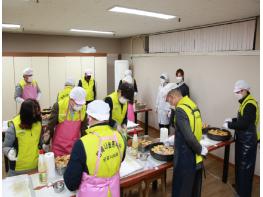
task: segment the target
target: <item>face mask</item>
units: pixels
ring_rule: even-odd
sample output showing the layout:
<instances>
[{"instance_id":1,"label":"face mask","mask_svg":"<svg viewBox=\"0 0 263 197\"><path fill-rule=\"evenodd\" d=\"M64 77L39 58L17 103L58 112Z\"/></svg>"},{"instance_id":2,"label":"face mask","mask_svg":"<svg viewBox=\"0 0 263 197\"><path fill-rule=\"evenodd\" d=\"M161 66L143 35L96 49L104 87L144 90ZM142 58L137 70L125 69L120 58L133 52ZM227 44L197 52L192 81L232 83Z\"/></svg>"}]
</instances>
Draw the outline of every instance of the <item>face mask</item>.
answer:
<instances>
[{"instance_id":1,"label":"face mask","mask_svg":"<svg viewBox=\"0 0 263 197\"><path fill-rule=\"evenodd\" d=\"M33 77L31 76L27 78L27 82L31 82L30 83L33 81Z\"/></svg>"},{"instance_id":2,"label":"face mask","mask_svg":"<svg viewBox=\"0 0 263 197\"><path fill-rule=\"evenodd\" d=\"M176 82L179 83L183 81L183 77L176 77Z\"/></svg>"},{"instance_id":3,"label":"face mask","mask_svg":"<svg viewBox=\"0 0 263 197\"><path fill-rule=\"evenodd\" d=\"M87 80L90 80L91 76L85 76L86 81Z\"/></svg>"},{"instance_id":4,"label":"face mask","mask_svg":"<svg viewBox=\"0 0 263 197\"><path fill-rule=\"evenodd\" d=\"M80 111L82 108L82 106L80 105L74 105L73 108L74 111Z\"/></svg>"},{"instance_id":5,"label":"face mask","mask_svg":"<svg viewBox=\"0 0 263 197\"><path fill-rule=\"evenodd\" d=\"M129 101L125 98L123 97L120 97L119 100L120 103L123 104L127 103Z\"/></svg>"},{"instance_id":6,"label":"face mask","mask_svg":"<svg viewBox=\"0 0 263 197\"><path fill-rule=\"evenodd\" d=\"M237 98L239 100L243 98L243 95L240 93L235 93L235 95Z\"/></svg>"},{"instance_id":7,"label":"face mask","mask_svg":"<svg viewBox=\"0 0 263 197\"><path fill-rule=\"evenodd\" d=\"M165 82L165 80L161 78L160 79L160 83L162 86Z\"/></svg>"}]
</instances>

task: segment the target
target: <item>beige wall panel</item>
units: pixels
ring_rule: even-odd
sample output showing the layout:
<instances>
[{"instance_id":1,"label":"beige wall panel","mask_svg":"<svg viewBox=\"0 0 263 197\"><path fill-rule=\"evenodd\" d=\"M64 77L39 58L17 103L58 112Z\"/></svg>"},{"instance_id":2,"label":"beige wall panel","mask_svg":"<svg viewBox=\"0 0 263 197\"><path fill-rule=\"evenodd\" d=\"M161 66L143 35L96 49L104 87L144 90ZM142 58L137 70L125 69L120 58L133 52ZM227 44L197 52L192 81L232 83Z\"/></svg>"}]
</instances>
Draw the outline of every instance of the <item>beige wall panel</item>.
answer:
<instances>
[{"instance_id":1,"label":"beige wall panel","mask_svg":"<svg viewBox=\"0 0 263 197\"><path fill-rule=\"evenodd\" d=\"M107 58L105 57L95 57L95 73L96 85L97 99L104 99L107 95Z\"/></svg>"},{"instance_id":2,"label":"beige wall panel","mask_svg":"<svg viewBox=\"0 0 263 197\"><path fill-rule=\"evenodd\" d=\"M14 99L15 84L14 77L14 72L13 57L3 57L2 62L2 120L8 120L13 118L16 114L16 103Z\"/></svg>"},{"instance_id":3,"label":"beige wall panel","mask_svg":"<svg viewBox=\"0 0 263 197\"><path fill-rule=\"evenodd\" d=\"M67 78L71 78L75 81L75 85L79 84L78 83L79 78L80 80L81 74L81 61L80 57L65 57L66 61L66 80Z\"/></svg>"},{"instance_id":4,"label":"beige wall panel","mask_svg":"<svg viewBox=\"0 0 263 197\"><path fill-rule=\"evenodd\" d=\"M50 89L50 105L52 105L56 102L57 98L58 92L64 88L64 85L66 77L66 62L65 57L49 57L49 71Z\"/></svg>"},{"instance_id":5,"label":"beige wall panel","mask_svg":"<svg viewBox=\"0 0 263 197\"><path fill-rule=\"evenodd\" d=\"M48 57L31 57L31 61L33 70L34 70L34 74L33 78L36 80L39 86L41 92L41 96L40 101L41 109L50 107L52 105L50 105L49 80L49 76Z\"/></svg>"},{"instance_id":6,"label":"beige wall panel","mask_svg":"<svg viewBox=\"0 0 263 197\"><path fill-rule=\"evenodd\" d=\"M81 79L84 75L86 70L89 69L92 71L94 77L95 69L95 57L80 57L81 59Z\"/></svg>"}]
</instances>

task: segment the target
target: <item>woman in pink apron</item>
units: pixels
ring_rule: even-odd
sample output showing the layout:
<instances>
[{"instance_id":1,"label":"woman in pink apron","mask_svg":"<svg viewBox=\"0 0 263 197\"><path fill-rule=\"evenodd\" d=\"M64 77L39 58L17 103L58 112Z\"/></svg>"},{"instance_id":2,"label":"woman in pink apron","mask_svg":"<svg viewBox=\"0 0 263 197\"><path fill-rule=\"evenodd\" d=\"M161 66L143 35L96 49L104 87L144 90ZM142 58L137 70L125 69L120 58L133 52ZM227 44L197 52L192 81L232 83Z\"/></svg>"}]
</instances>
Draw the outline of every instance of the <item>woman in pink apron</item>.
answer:
<instances>
[{"instance_id":1,"label":"woman in pink apron","mask_svg":"<svg viewBox=\"0 0 263 197\"><path fill-rule=\"evenodd\" d=\"M20 81L17 85L15 91L15 98L18 103L21 103L28 98L37 100L38 102L40 99L41 93L37 83L34 79L33 81L33 70L30 68L26 68L23 72L23 78L25 79L20 80Z\"/></svg>"},{"instance_id":2,"label":"woman in pink apron","mask_svg":"<svg viewBox=\"0 0 263 197\"><path fill-rule=\"evenodd\" d=\"M74 143L84 132L87 127L87 123L86 108L85 103L86 93L84 89L80 87L74 87L71 91L69 97L65 98L54 104L51 115L49 119L48 128L47 130L52 134L54 134L52 138L52 150L56 156L60 156L70 154Z\"/></svg>"},{"instance_id":3,"label":"woman in pink apron","mask_svg":"<svg viewBox=\"0 0 263 197\"><path fill-rule=\"evenodd\" d=\"M87 134L75 143L71 155L64 177L65 183L68 189L72 191L77 190L77 197L83 197L87 196L98 197L120 197L120 180L119 169L125 153L125 148L126 148L124 140L120 133L110 127L108 121L110 108L108 104L101 100L96 100L87 105L87 113L89 117L89 129L85 130Z\"/></svg>"}]
</instances>

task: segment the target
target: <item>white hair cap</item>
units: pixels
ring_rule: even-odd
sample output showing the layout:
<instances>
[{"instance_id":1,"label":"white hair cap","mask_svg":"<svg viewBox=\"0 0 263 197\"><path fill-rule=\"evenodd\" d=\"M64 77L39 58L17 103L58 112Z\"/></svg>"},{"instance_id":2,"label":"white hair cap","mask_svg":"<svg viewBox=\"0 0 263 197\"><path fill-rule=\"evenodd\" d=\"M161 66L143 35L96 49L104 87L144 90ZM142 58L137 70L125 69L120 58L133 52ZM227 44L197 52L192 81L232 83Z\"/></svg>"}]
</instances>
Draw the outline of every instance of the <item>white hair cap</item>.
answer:
<instances>
[{"instance_id":1,"label":"white hair cap","mask_svg":"<svg viewBox=\"0 0 263 197\"><path fill-rule=\"evenodd\" d=\"M75 87L71 90L70 94L70 98L74 100L78 105L84 105L86 102L86 91L81 87Z\"/></svg>"},{"instance_id":2,"label":"white hair cap","mask_svg":"<svg viewBox=\"0 0 263 197\"><path fill-rule=\"evenodd\" d=\"M132 75L132 71L130 70L126 70L124 73L125 76L131 75L130 76Z\"/></svg>"},{"instance_id":3,"label":"white hair cap","mask_svg":"<svg viewBox=\"0 0 263 197\"><path fill-rule=\"evenodd\" d=\"M243 89L248 90L250 90L250 86L249 85L246 81L242 80L239 80L235 83L233 92L235 93L238 92Z\"/></svg>"},{"instance_id":4,"label":"white hair cap","mask_svg":"<svg viewBox=\"0 0 263 197\"><path fill-rule=\"evenodd\" d=\"M92 75L92 73L91 69L87 69L85 72L85 75L90 76Z\"/></svg>"},{"instance_id":5,"label":"white hair cap","mask_svg":"<svg viewBox=\"0 0 263 197\"><path fill-rule=\"evenodd\" d=\"M160 76L160 78L164 79L167 83L169 80L167 73L162 73Z\"/></svg>"},{"instance_id":6,"label":"white hair cap","mask_svg":"<svg viewBox=\"0 0 263 197\"><path fill-rule=\"evenodd\" d=\"M168 93L172 90L177 88L181 86L176 84L178 83L168 83L163 89L163 96L166 97Z\"/></svg>"},{"instance_id":7,"label":"white hair cap","mask_svg":"<svg viewBox=\"0 0 263 197\"><path fill-rule=\"evenodd\" d=\"M23 70L23 75L33 75L33 72L32 68L29 67Z\"/></svg>"},{"instance_id":8,"label":"white hair cap","mask_svg":"<svg viewBox=\"0 0 263 197\"><path fill-rule=\"evenodd\" d=\"M102 100L95 100L88 104L87 109L87 114L92 117L96 119L97 120L102 121L109 120L109 115L110 117L109 111L110 113L110 108L108 104Z\"/></svg>"},{"instance_id":9,"label":"white hair cap","mask_svg":"<svg viewBox=\"0 0 263 197\"><path fill-rule=\"evenodd\" d=\"M68 78L65 82L65 86L73 86L74 88L75 84L75 83L73 79L72 78Z\"/></svg>"}]
</instances>

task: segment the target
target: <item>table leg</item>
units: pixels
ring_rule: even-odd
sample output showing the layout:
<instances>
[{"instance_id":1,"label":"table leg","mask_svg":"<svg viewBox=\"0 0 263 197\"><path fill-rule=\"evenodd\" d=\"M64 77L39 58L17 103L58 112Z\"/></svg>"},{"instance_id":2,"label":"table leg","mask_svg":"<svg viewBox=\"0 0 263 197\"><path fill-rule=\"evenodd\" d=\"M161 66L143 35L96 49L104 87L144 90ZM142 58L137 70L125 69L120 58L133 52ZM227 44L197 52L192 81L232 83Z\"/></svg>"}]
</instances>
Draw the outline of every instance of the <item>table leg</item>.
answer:
<instances>
[{"instance_id":1,"label":"table leg","mask_svg":"<svg viewBox=\"0 0 263 197\"><path fill-rule=\"evenodd\" d=\"M144 127L145 130L145 135L148 135L148 111L146 111L145 114L145 126L144 124L145 128Z\"/></svg>"},{"instance_id":2,"label":"table leg","mask_svg":"<svg viewBox=\"0 0 263 197\"><path fill-rule=\"evenodd\" d=\"M120 196L123 197L124 197L124 192L122 186L120 189Z\"/></svg>"},{"instance_id":3,"label":"table leg","mask_svg":"<svg viewBox=\"0 0 263 197\"><path fill-rule=\"evenodd\" d=\"M227 183L228 175L229 161L230 145L231 144L225 146L224 157L224 162L223 171L222 182Z\"/></svg>"},{"instance_id":4,"label":"table leg","mask_svg":"<svg viewBox=\"0 0 263 197\"><path fill-rule=\"evenodd\" d=\"M135 123L137 123L137 113L135 113Z\"/></svg>"},{"instance_id":5,"label":"table leg","mask_svg":"<svg viewBox=\"0 0 263 197\"><path fill-rule=\"evenodd\" d=\"M9 162L7 157L5 156L4 155L5 167L5 171L8 172L9 168Z\"/></svg>"}]
</instances>

